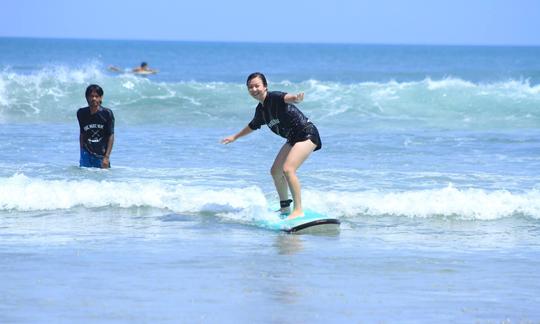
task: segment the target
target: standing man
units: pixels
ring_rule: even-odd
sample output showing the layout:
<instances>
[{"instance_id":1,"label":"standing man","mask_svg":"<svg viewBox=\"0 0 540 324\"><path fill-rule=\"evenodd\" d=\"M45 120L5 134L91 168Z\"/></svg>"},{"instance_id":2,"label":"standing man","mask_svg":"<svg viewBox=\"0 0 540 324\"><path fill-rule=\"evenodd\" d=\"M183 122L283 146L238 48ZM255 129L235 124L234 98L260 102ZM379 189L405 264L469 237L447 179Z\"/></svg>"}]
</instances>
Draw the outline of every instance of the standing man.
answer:
<instances>
[{"instance_id":1,"label":"standing man","mask_svg":"<svg viewBox=\"0 0 540 324\"><path fill-rule=\"evenodd\" d=\"M110 109L101 106L104 92L102 88L98 85L93 84L87 87L85 96L89 107L81 108L77 111L77 116L80 128L80 167L110 168L110 156L114 141L114 123L115 121L113 113Z\"/></svg>"}]
</instances>

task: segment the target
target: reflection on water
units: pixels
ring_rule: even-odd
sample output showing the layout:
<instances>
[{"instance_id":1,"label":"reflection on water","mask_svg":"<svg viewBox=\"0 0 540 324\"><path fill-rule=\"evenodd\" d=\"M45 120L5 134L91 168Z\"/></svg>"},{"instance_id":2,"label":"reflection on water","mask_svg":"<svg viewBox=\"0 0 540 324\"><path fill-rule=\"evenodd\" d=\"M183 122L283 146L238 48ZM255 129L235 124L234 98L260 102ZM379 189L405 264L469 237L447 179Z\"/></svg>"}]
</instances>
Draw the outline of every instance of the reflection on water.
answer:
<instances>
[{"instance_id":1,"label":"reflection on water","mask_svg":"<svg viewBox=\"0 0 540 324\"><path fill-rule=\"evenodd\" d=\"M277 236L275 245L278 249L278 253L282 255L289 255L297 253L303 250L302 238L299 235L283 234Z\"/></svg>"},{"instance_id":2,"label":"reflection on water","mask_svg":"<svg viewBox=\"0 0 540 324\"><path fill-rule=\"evenodd\" d=\"M340 233L340 224L325 224L323 225L312 226L293 233L294 234L283 234L277 236L275 245L278 249L278 253L283 255L287 255L294 254L303 250L303 235L315 236L332 237L338 237Z\"/></svg>"}]
</instances>

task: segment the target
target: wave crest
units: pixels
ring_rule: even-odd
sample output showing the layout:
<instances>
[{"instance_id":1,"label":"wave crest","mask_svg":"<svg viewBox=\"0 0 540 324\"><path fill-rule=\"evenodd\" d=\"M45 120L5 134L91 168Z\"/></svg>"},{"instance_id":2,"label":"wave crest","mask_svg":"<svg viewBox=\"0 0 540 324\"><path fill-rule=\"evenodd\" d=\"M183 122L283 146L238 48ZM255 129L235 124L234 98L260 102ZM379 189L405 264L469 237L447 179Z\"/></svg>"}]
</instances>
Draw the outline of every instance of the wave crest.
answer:
<instances>
[{"instance_id":1,"label":"wave crest","mask_svg":"<svg viewBox=\"0 0 540 324\"><path fill-rule=\"evenodd\" d=\"M411 82L376 82L342 83L313 80L296 83L286 81L270 84L268 89L289 92L306 92L305 101L299 105L314 122L348 126L359 125L367 128L386 127L491 128L534 128L540 124L540 85L531 85L528 80L509 80L505 82L477 83L451 77L439 80L427 79ZM115 75L102 72L94 64L80 69L70 69L62 67L47 69L29 75L17 74L7 71L0 72L0 120L27 122L72 122L75 109L86 105L83 92L88 83L99 83L105 90L104 106L114 109L118 122L131 124L182 123L201 125L214 124L217 120L226 125L234 126L251 118L256 103L249 97L243 84L220 82L162 82L156 79L125 74ZM170 116L164 120L163 115Z\"/></svg>"},{"instance_id":2,"label":"wave crest","mask_svg":"<svg viewBox=\"0 0 540 324\"><path fill-rule=\"evenodd\" d=\"M121 182L86 180L45 180L27 177L21 173L7 178L0 178L0 210L30 211L67 209L79 206L90 208L108 207L117 208L149 207L169 210L179 213L199 213L203 212L222 213L231 218L254 219L253 211L265 211L269 205L265 196L260 188L254 187L216 189L155 181L138 181ZM487 191L480 189L459 189L450 185L447 188L398 192L366 191L355 192L306 190L304 194L304 205L319 212L341 218L355 218L369 216L392 216L425 218L434 217L453 217L466 220L493 220L507 217L522 216L540 219L540 190L534 189L521 193L515 193L504 190Z\"/></svg>"}]
</instances>

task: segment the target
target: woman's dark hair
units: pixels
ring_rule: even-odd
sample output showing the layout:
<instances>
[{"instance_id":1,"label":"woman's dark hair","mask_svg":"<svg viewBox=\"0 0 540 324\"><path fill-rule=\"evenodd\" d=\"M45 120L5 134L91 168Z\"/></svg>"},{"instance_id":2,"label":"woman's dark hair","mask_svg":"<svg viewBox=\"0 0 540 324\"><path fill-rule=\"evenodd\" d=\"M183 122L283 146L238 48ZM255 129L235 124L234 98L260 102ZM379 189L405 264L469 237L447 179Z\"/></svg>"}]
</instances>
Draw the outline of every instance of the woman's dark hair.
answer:
<instances>
[{"instance_id":1,"label":"woman's dark hair","mask_svg":"<svg viewBox=\"0 0 540 324\"><path fill-rule=\"evenodd\" d=\"M88 86L86 90L85 97L88 97L92 92L96 92L100 97L102 97L104 93L103 89L98 85L94 84L92 84Z\"/></svg>"},{"instance_id":2,"label":"woman's dark hair","mask_svg":"<svg viewBox=\"0 0 540 324\"><path fill-rule=\"evenodd\" d=\"M249 82L253 79L257 77L258 77L261 79L264 86L267 87L267 82L266 78L263 73L258 72L254 72L249 75L246 82L246 85L249 85Z\"/></svg>"},{"instance_id":3,"label":"woman's dark hair","mask_svg":"<svg viewBox=\"0 0 540 324\"><path fill-rule=\"evenodd\" d=\"M148 64L146 62L142 62L140 65L140 67L146 67Z\"/></svg>"}]
</instances>

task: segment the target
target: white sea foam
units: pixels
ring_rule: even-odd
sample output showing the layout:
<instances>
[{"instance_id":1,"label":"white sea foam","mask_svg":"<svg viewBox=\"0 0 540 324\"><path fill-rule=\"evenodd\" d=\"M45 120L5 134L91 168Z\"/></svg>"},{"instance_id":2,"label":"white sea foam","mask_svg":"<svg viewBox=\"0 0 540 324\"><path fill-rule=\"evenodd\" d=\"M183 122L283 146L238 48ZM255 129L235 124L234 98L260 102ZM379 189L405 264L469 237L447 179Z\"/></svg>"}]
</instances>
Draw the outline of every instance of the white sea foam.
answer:
<instances>
[{"instance_id":1,"label":"white sea foam","mask_svg":"<svg viewBox=\"0 0 540 324\"><path fill-rule=\"evenodd\" d=\"M168 209L177 212L225 212L244 209L254 206L265 206L266 202L264 196L259 188L253 187L216 190L203 187L190 187L179 184L172 184L155 181L142 181L136 180L128 182L97 181L91 180L45 180L27 177L21 173L8 178L0 178L0 210L10 210L25 211L44 210L67 209L79 206L90 208L109 207L129 208L134 207L150 207Z\"/></svg>"},{"instance_id":2,"label":"white sea foam","mask_svg":"<svg viewBox=\"0 0 540 324\"><path fill-rule=\"evenodd\" d=\"M474 83L457 78L453 78L449 77L441 80L433 80L430 78L425 79L423 82L427 85L427 89L431 90L446 89L458 88L462 89L469 88L475 88L476 86Z\"/></svg>"},{"instance_id":3,"label":"white sea foam","mask_svg":"<svg viewBox=\"0 0 540 324\"><path fill-rule=\"evenodd\" d=\"M382 216L388 215L426 218L429 217L455 217L460 219L481 220L491 220L518 215L523 215L540 219L540 191L535 189L522 193L514 193L504 190L487 191L480 189L459 189L449 185L448 187L439 189L398 192L367 191L363 192L329 192L307 191L304 198L311 202L311 206L317 210L332 214L337 214L349 217L364 215Z\"/></svg>"},{"instance_id":4,"label":"white sea foam","mask_svg":"<svg viewBox=\"0 0 540 324\"><path fill-rule=\"evenodd\" d=\"M398 81L346 83L312 80L297 83L283 82L269 85L270 90L280 90L288 92L306 92L305 101L300 104L302 111L317 123L323 122L344 125L348 123L365 123L362 127L407 126L485 128L530 128L540 123L540 116L537 108L540 103L540 85L531 85L528 80L510 80L502 82L480 83L450 77L437 80L429 78L417 81L403 82ZM128 74L115 75L102 72L98 65L94 64L77 69L62 67L48 68L29 74L18 74L5 70L0 72L0 119L7 121L49 121L53 122L72 121L73 110L86 104L83 93L87 84L96 82L105 88L104 105L118 112L119 121L131 123L164 123L180 121L203 124L218 119L224 123L236 123L240 120L245 120L247 113L255 104L246 92L244 84L220 82L163 82L158 79L143 78ZM155 117L163 114L170 116L166 120ZM130 112L123 117L123 111Z\"/></svg>"},{"instance_id":5,"label":"white sea foam","mask_svg":"<svg viewBox=\"0 0 540 324\"><path fill-rule=\"evenodd\" d=\"M123 182L84 180L43 180L19 174L6 178L0 178L0 210L29 211L67 209L79 206L90 208L106 207L117 208L149 207L166 209L179 213L190 213L209 212L222 214L229 218L246 221L254 218L254 211L266 210L269 204L261 189L257 187L231 188L218 190L200 186L188 186L166 182L143 180ZM306 190L304 194L304 204L310 208L340 218L351 218L367 216L383 216L387 215L424 218L435 217L455 217L459 219L478 220L491 220L520 215L540 219L540 190L534 189L521 193L515 193L504 190L487 191L480 189L460 189L450 186L440 189L394 192L373 190L356 192L336 191L320 191Z\"/></svg>"}]
</instances>

